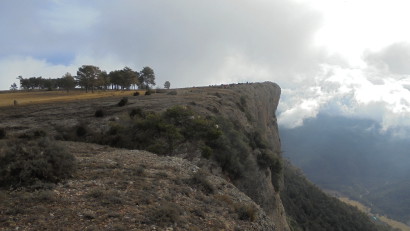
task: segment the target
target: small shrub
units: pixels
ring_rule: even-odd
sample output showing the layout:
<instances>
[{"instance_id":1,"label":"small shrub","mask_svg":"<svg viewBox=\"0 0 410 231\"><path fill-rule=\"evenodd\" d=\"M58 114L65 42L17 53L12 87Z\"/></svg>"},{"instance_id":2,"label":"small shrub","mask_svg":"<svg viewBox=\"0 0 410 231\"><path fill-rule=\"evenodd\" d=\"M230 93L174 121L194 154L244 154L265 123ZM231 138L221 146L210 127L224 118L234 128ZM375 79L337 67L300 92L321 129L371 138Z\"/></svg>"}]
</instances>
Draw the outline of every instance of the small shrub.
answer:
<instances>
[{"instance_id":1,"label":"small shrub","mask_svg":"<svg viewBox=\"0 0 410 231\"><path fill-rule=\"evenodd\" d=\"M22 134L19 135L18 138L29 140L37 139L42 137L46 137L47 135L47 134L44 130L40 129L34 129L36 130L31 130L27 131Z\"/></svg>"},{"instance_id":2,"label":"small shrub","mask_svg":"<svg viewBox=\"0 0 410 231\"><path fill-rule=\"evenodd\" d=\"M107 205L114 204L120 205L124 203L124 200L119 192L114 190L110 190L106 192L105 193L101 201L103 205Z\"/></svg>"},{"instance_id":3,"label":"small shrub","mask_svg":"<svg viewBox=\"0 0 410 231\"><path fill-rule=\"evenodd\" d=\"M214 196L214 198L225 206L228 205L229 207L233 206L234 203L232 199L229 195L225 194L218 194Z\"/></svg>"},{"instance_id":4,"label":"small shrub","mask_svg":"<svg viewBox=\"0 0 410 231\"><path fill-rule=\"evenodd\" d=\"M0 128L0 139L4 139L5 138L7 133L6 132L5 128Z\"/></svg>"},{"instance_id":5,"label":"small shrub","mask_svg":"<svg viewBox=\"0 0 410 231\"><path fill-rule=\"evenodd\" d=\"M248 134L249 140L250 141L249 144L252 148L253 149L259 148L260 149L265 149L269 147L268 143L267 142L262 136L260 132L256 131Z\"/></svg>"},{"instance_id":6,"label":"small shrub","mask_svg":"<svg viewBox=\"0 0 410 231\"><path fill-rule=\"evenodd\" d=\"M245 96L241 96L240 99L240 104L244 107L248 106L247 105L247 101Z\"/></svg>"},{"instance_id":7,"label":"small shrub","mask_svg":"<svg viewBox=\"0 0 410 231\"><path fill-rule=\"evenodd\" d=\"M4 152L0 157L0 187L14 187L32 185L39 181L56 183L71 176L75 169L75 159L73 155L65 151L65 149L45 137L41 139L33 140L13 140L7 143L5 148L2 148Z\"/></svg>"},{"instance_id":8,"label":"small shrub","mask_svg":"<svg viewBox=\"0 0 410 231\"><path fill-rule=\"evenodd\" d=\"M101 189L96 188L96 189L89 190L91 191L87 193L86 196L86 197L91 198L99 199L103 197L104 195L104 191Z\"/></svg>"},{"instance_id":9,"label":"small shrub","mask_svg":"<svg viewBox=\"0 0 410 231\"><path fill-rule=\"evenodd\" d=\"M209 159L211 156L213 151L210 147L205 145L206 146L201 147L201 156L206 159Z\"/></svg>"},{"instance_id":10,"label":"small shrub","mask_svg":"<svg viewBox=\"0 0 410 231\"><path fill-rule=\"evenodd\" d=\"M191 121L194 115L193 111L192 111L185 107L181 106L174 106L170 108L169 108L164 112L163 116L166 121L174 125L179 126L188 125L189 123L189 121Z\"/></svg>"},{"instance_id":11,"label":"small shrub","mask_svg":"<svg viewBox=\"0 0 410 231\"><path fill-rule=\"evenodd\" d=\"M124 97L119 101L118 106L120 106L121 107L126 105L128 102L128 98L126 97Z\"/></svg>"},{"instance_id":12,"label":"small shrub","mask_svg":"<svg viewBox=\"0 0 410 231\"><path fill-rule=\"evenodd\" d=\"M283 166L282 159L276 154L269 150L262 150L262 153L257 156L257 162L260 168L269 168L271 171L272 183L275 189L275 191L279 191L280 189L281 174L283 170Z\"/></svg>"},{"instance_id":13,"label":"small shrub","mask_svg":"<svg viewBox=\"0 0 410 231\"><path fill-rule=\"evenodd\" d=\"M97 111L96 109L95 116L96 117L104 117L104 111L102 109L98 109Z\"/></svg>"},{"instance_id":14,"label":"small shrub","mask_svg":"<svg viewBox=\"0 0 410 231\"><path fill-rule=\"evenodd\" d=\"M96 214L95 212L90 210L85 210L87 211L84 211L82 215L85 219L92 220L96 218Z\"/></svg>"},{"instance_id":15,"label":"small shrub","mask_svg":"<svg viewBox=\"0 0 410 231\"><path fill-rule=\"evenodd\" d=\"M146 91L145 94L146 95L151 95L152 93L152 91L150 89Z\"/></svg>"},{"instance_id":16,"label":"small shrub","mask_svg":"<svg viewBox=\"0 0 410 231\"><path fill-rule=\"evenodd\" d=\"M36 191L33 196L33 199L40 202L51 202L55 201L56 197L55 199L56 196L54 192L50 190L43 190L39 191Z\"/></svg>"},{"instance_id":17,"label":"small shrub","mask_svg":"<svg viewBox=\"0 0 410 231\"><path fill-rule=\"evenodd\" d=\"M135 170L135 175L139 176L143 176L146 168L144 165L142 165L138 166Z\"/></svg>"},{"instance_id":18,"label":"small shrub","mask_svg":"<svg viewBox=\"0 0 410 231\"><path fill-rule=\"evenodd\" d=\"M55 186L55 184L48 182L36 181L34 184L30 185L29 184L26 188L32 191L44 190L48 190L48 191L52 190Z\"/></svg>"},{"instance_id":19,"label":"small shrub","mask_svg":"<svg viewBox=\"0 0 410 231\"><path fill-rule=\"evenodd\" d=\"M133 96L139 96L141 94L137 91L133 93Z\"/></svg>"},{"instance_id":20,"label":"small shrub","mask_svg":"<svg viewBox=\"0 0 410 231\"><path fill-rule=\"evenodd\" d=\"M199 171L195 173L191 179L191 183L198 186L201 190L202 191L207 194L211 194L215 192L216 188L215 187L207 178L207 174L203 171Z\"/></svg>"},{"instance_id":21,"label":"small shrub","mask_svg":"<svg viewBox=\"0 0 410 231\"><path fill-rule=\"evenodd\" d=\"M136 117L136 116L141 118L145 118L146 115L145 115L144 111L140 108L135 108L134 110L133 108L129 114L130 117L132 118Z\"/></svg>"},{"instance_id":22,"label":"small shrub","mask_svg":"<svg viewBox=\"0 0 410 231\"><path fill-rule=\"evenodd\" d=\"M163 202L155 209L151 212L150 217L150 222L153 224L157 224L162 226L172 224L177 222L180 221L180 218L183 212L183 209L178 205L174 203L170 202Z\"/></svg>"},{"instance_id":23,"label":"small shrub","mask_svg":"<svg viewBox=\"0 0 410 231\"><path fill-rule=\"evenodd\" d=\"M270 167L273 172L280 172L282 169L282 165L280 157L269 149L264 149L266 150L261 150L261 155L260 153L257 157L257 161L258 165L262 168L266 168Z\"/></svg>"},{"instance_id":24,"label":"small shrub","mask_svg":"<svg viewBox=\"0 0 410 231\"><path fill-rule=\"evenodd\" d=\"M34 138L46 137L47 136L47 132L41 129L36 129L38 130L34 130L33 133Z\"/></svg>"},{"instance_id":25,"label":"small shrub","mask_svg":"<svg viewBox=\"0 0 410 231\"><path fill-rule=\"evenodd\" d=\"M215 106L211 107L210 106L206 108L208 109L208 110L216 114L220 113L219 112L219 109L216 107Z\"/></svg>"},{"instance_id":26,"label":"small shrub","mask_svg":"<svg viewBox=\"0 0 410 231\"><path fill-rule=\"evenodd\" d=\"M79 137L83 137L88 133L88 129L87 129L86 125L81 124L77 126L76 131L76 135Z\"/></svg>"},{"instance_id":27,"label":"small shrub","mask_svg":"<svg viewBox=\"0 0 410 231\"><path fill-rule=\"evenodd\" d=\"M256 207L250 204L236 204L235 209L236 213L238 214L238 218L241 220L245 220L252 221L252 222L256 220L256 214L257 212Z\"/></svg>"},{"instance_id":28,"label":"small shrub","mask_svg":"<svg viewBox=\"0 0 410 231\"><path fill-rule=\"evenodd\" d=\"M158 141L146 147L146 150L153 153L164 155L167 154L171 154L168 152L172 152L173 151L169 149L169 145L167 143L160 141Z\"/></svg>"}]
</instances>

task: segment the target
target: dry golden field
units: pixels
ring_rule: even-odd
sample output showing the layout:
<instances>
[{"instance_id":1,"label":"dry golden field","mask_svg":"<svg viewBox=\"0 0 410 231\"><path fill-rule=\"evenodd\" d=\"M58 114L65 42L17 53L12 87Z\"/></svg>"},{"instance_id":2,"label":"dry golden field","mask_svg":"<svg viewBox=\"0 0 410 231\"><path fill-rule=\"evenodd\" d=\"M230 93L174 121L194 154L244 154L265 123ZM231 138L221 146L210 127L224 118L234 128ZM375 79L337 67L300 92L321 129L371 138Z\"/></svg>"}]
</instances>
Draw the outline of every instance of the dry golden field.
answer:
<instances>
[{"instance_id":1,"label":"dry golden field","mask_svg":"<svg viewBox=\"0 0 410 231\"><path fill-rule=\"evenodd\" d=\"M135 91L130 90L120 91L113 90L99 91L94 91L94 93L77 90L68 92L64 91L18 91L14 92L10 91L7 91L0 93L0 107L9 106L13 106L16 99L18 105L22 105L53 102L68 101L99 98L117 96L131 96ZM145 91L140 91L139 92L144 95Z\"/></svg>"}]
</instances>

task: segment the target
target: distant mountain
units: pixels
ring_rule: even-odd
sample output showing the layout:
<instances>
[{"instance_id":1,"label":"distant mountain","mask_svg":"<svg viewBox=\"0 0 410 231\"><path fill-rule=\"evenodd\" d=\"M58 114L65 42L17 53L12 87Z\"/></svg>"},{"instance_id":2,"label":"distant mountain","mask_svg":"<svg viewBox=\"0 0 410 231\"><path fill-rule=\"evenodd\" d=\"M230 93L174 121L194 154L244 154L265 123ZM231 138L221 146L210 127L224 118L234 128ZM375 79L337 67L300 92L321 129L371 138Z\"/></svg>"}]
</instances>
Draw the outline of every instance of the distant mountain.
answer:
<instances>
[{"instance_id":1,"label":"distant mountain","mask_svg":"<svg viewBox=\"0 0 410 231\"><path fill-rule=\"evenodd\" d=\"M406 195L410 195L410 143L407 139L400 138L393 136L391 132L380 133L381 128L376 121L319 114L316 118L306 120L303 126L292 129L280 127L280 134L284 156L290 159L292 163L301 168L309 179L321 187L327 189L336 190L352 198L365 203L376 212L385 214L406 223L410 221L410 200Z\"/></svg>"}]
</instances>

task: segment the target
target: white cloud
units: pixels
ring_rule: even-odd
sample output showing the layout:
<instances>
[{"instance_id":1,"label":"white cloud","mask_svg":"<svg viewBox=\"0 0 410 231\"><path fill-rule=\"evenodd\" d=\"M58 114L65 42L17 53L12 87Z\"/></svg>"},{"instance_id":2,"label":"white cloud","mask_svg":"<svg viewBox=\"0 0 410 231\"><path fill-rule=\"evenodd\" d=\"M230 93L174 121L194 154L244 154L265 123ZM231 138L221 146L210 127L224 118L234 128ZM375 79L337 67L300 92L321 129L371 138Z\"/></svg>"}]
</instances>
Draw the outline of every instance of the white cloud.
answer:
<instances>
[{"instance_id":1,"label":"white cloud","mask_svg":"<svg viewBox=\"0 0 410 231\"><path fill-rule=\"evenodd\" d=\"M322 65L322 72L312 81L310 86L305 86L304 90L300 90L296 88L289 90L283 92L288 95L280 105L279 110L279 121L282 125L290 128L302 125L304 119L314 117L321 112L347 116L351 117L370 118L380 122L383 131L391 129L396 129L402 126L410 127L410 92L406 87L410 81L410 76L406 76L400 75L400 80L396 74L383 71L376 73L373 68L369 74L368 69L349 68L331 65ZM380 80L375 82L374 79L376 74L384 76Z\"/></svg>"},{"instance_id":2,"label":"white cloud","mask_svg":"<svg viewBox=\"0 0 410 231\"><path fill-rule=\"evenodd\" d=\"M44 78L57 78L61 77L64 73L69 72L74 73L75 68L71 66L57 65L49 64L46 60L36 59L32 57L26 56L13 56L0 60L0 85L3 86L8 87L15 82L19 85L19 81L16 79L18 76L29 77L37 77L41 76Z\"/></svg>"},{"instance_id":3,"label":"white cloud","mask_svg":"<svg viewBox=\"0 0 410 231\"><path fill-rule=\"evenodd\" d=\"M132 0L106 1L51 0L45 1L18 0L4 2L0 10L0 26L2 33L0 40L0 88L8 89L17 76L61 77L66 71L75 74L80 65L92 64L108 71L128 66L136 70L149 65L156 71L158 86L168 79L174 87L206 85L233 82L274 81L283 88L278 114L280 123L289 126L301 125L304 119L312 117L323 111L351 116L374 118L386 128L402 125L410 126L409 117L410 82L409 75L410 44L401 41L410 41L410 33L407 29L408 15L402 2L394 0L395 5L387 1L376 2L367 0L350 1L302 0L231 0L223 1L177 0L173 1L161 0L152 1Z\"/></svg>"},{"instance_id":4,"label":"white cloud","mask_svg":"<svg viewBox=\"0 0 410 231\"><path fill-rule=\"evenodd\" d=\"M410 75L410 43L406 42L399 42L388 46L384 48L379 51L373 52L375 51L366 51L364 55L364 59L367 63L370 66L377 69L382 72L396 74L396 77L401 78L401 75Z\"/></svg>"}]
</instances>

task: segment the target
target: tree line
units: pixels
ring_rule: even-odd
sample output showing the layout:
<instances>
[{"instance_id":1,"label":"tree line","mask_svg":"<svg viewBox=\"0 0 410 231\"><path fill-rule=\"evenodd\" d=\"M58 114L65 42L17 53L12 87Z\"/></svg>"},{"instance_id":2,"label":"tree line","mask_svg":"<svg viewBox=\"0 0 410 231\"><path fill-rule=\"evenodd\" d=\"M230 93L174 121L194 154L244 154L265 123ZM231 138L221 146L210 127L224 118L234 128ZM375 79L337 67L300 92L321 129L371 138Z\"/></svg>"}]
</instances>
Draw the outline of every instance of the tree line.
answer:
<instances>
[{"instance_id":1,"label":"tree line","mask_svg":"<svg viewBox=\"0 0 410 231\"><path fill-rule=\"evenodd\" d=\"M143 89L147 90L156 85L155 80L155 74L153 69L149 67L145 67L140 71L135 71L128 67L125 67L120 70L115 70L108 73L106 71L102 71L99 67L91 65L84 65L78 68L76 77L69 73L64 74L61 78L52 79L50 78L36 77L24 78L20 76L17 78L20 82L20 89L29 90L39 89L44 90L63 89L68 91L78 87L87 91L93 91L97 89L101 90L114 89L119 90L132 89ZM168 80L164 85L165 89L171 87ZM15 90L17 89L17 84L12 84L10 89Z\"/></svg>"}]
</instances>

